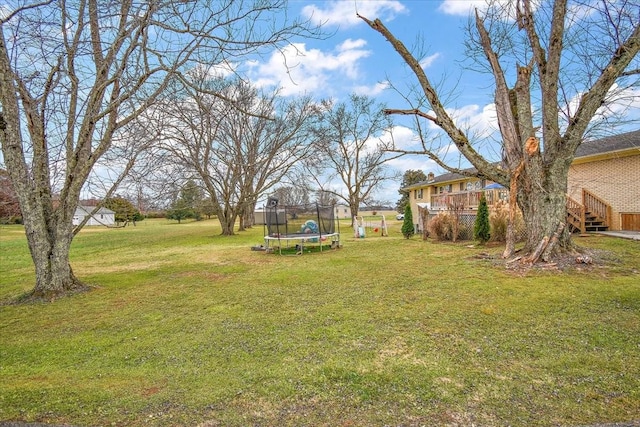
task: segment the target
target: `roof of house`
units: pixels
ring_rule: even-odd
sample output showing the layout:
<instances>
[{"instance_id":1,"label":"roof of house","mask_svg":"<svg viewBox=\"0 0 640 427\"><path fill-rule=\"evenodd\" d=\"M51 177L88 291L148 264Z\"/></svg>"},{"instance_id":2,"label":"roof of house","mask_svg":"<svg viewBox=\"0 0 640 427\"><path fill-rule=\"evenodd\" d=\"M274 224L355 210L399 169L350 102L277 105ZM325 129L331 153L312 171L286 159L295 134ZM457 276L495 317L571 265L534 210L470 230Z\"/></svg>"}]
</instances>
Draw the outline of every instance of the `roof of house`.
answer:
<instances>
[{"instance_id":1,"label":"roof of house","mask_svg":"<svg viewBox=\"0 0 640 427\"><path fill-rule=\"evenodd\" d=\"M634 148L640 149L640 130L634 131L584 142L578 147L574 157L577 158L618 151Z\"/></svg>"},{"instance_id":2,"label":"roof of house","mask_svg":"<svg viewBox=\"0 0 640 427\"><path fill-rule=\"evenodd\" d=\"M424 182L428 182L431 184L436 184L434 183L453 181L461 179L471 178L467 175L465 175L458 173L449 172L441 175L435 176L433 180L423 181ZM464 169L462 170L472 174L478 171L473 167L471 168Z\"/></svg>"},{"instance_id":3,"label":"roof of house","mask_svg":"<svg viewBox=\"0 0 640 427\"><path fill-rule=\"evenodd\" d=\"M410 190L414 188L418 188L423 187L426 185L432 185L440 183L449 182L453 181L466 179L473 178L473 176L464 175L459 173L448 172L434 177L433 179L430 179L413 184L403 188L403 190ZM477 168L472 167L461 170L468 172L473 175L477 172Z\"/></svg>"},{"instance_id":4,"label":"roof of house","mask_svg":"<svg viewBox=\"0 0 640 427\"><path fill-rule=\"evenodd\" d=\"M636 148L640 150L640 130L625 133L602 138L581 143L576 152L574 158L578 158L619 151ZM466 175L449 172L436 176L431 180L422 181L408 186L403 189L407 190L423 187L426 185L430 185L470 178ZM476 172L476 168L471 167L463 170L472 173Z\"/></svg>"}]
</instances>

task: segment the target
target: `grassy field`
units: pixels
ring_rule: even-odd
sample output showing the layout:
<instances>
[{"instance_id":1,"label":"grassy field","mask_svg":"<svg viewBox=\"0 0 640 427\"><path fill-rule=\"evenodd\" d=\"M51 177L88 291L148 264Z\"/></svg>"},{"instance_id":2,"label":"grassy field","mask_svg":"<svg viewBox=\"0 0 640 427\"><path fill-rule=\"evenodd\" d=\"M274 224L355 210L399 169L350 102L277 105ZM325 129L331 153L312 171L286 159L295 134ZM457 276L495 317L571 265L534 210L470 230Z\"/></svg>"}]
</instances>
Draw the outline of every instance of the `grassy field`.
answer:
<instances>
[{"instance_id":1,"label":"grassy field","mask_svg":"<svg viewBox=\"0 0 640 427\"><path fill-rule=\"evenodd\" d=\"M407 426L422 425L545 426L640 420L640 243L598 236L579 239L578 244L610 251L608 263L562 273L540 270L514 274L477 255L486 252L497 256L502 249L470 247L469 242L454 244L402 239L399 221L391 224L389 237L353 238L349 228L343 227L343 249L299 256L282 256L249 250L262 242L262 227L224 238L214 220L180 224L155 219L122 229L86 229L74 239L71 263L78 278L95 287L93 291L49 303L16 306L5 304L31 288L34 278L23 230L17 226L0 227L0 317L0 420L36 421L83 426Z\"/></svg>"}]
</instances>

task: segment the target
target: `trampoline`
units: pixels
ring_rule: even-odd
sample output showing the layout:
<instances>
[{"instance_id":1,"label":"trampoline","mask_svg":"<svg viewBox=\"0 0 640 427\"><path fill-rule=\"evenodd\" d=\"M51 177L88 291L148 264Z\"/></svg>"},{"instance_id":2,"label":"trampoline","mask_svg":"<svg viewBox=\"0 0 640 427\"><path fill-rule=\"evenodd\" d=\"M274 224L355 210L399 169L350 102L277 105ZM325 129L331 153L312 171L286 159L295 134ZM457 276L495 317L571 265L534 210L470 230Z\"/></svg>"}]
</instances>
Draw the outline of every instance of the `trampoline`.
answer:
<instances>
[{"instance_id":1,"label":"trampoline","mask_svg":"<svg viewBox=\"0 0 640 427\"><path fill-rule=\"evenodd\" d=\"M304 254L305 248L316 247L321 252L326 248L335 249L340 247L340 241L339 222L335 220L334 206L307 205L299 206L279 206L278 200L274 198L269 198L265 210L265 233L264 237L266 250L270 252L277 251L282 255L283 249L295 249L295 255Z\"/></svg>"}]
</instances>

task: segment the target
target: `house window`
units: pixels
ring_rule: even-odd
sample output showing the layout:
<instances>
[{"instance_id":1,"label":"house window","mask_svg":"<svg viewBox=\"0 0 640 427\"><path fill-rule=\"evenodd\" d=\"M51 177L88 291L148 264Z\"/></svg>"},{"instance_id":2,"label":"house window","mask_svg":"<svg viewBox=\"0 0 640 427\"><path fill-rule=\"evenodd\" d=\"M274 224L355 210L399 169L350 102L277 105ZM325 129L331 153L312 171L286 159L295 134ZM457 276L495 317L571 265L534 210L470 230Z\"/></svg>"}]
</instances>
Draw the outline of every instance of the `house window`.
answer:
<instances>
[{"instance_id":1,"label":"house window","mask_svg":"<svg viewBox=\"0 0 640 427\"><path fill-rule=\"evenodd\" d=\"M464 183L462 182L460 183L459 184L459 191L464 191Z\"/></svg>"},{"instance_id":2,"label":"house window","mask_svg":"<svg viewBox=\"0 0 640 427\"><path fill-rule=\"evenodd\" d=\"M472 191L473 189L473 183L469 181L469 182L466 183L466 190L468 191Z\"/></svg>"},{"instance_id":3,"label":"house window","mask_svg":"<svg viewBox=\"0 0 640 427\"><path fill-rule=\"evenodd\" d=\"M418 189L416 190L415 191L415 198L418 199L422 199L423 197L423 189Z\"/></svg>"},{"instance_id":4,"label":"house window","mask_svg":"<svg viewBox=\"0 0 640 427\"><path fill-rule=\"evenodd\" d=\"M446 192L452 192L452 184L450 184L446 186L445 189Z\"/></svg>"}]
</instances>

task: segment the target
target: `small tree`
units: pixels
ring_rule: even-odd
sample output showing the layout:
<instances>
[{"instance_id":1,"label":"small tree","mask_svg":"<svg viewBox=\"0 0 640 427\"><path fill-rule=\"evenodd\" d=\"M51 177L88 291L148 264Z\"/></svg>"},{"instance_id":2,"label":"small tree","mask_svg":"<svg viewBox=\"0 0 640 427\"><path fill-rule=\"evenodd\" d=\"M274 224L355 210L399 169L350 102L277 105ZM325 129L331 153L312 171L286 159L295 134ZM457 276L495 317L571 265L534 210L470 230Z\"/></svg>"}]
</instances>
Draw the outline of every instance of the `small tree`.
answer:
<instances>
[{"instance_id":1,"label":"small tree","mask_svg":"<svg viewBox=\"0 0 640 427\"><path fill-rule=\"evenodd\" d=\"M410 204L409 195L409 191L403 189L411 185L427 180L427 177L422 170L406 170L398 192L402 197L397 201L396 205L396 209L398 213L404 212L406 206Z\"/></svg>"},{"instance_id":2,"label":"small tree","mask_svg":"<svg viewBox=\"0 0 640 427\"><path fill-rule=\"evenodd\" d=\"M129 222L141 221L144 217L134 205L128 200L122 197L113 197L105 200L103 204L105 208L115 211L115 219L117 223L124 223L125 225Z\"/></svg>"},{"instance_id":3,"label":"small tree","mask_svg":"<svg viewBox=\"0 0 640 427\"><path fill-rule=\"evenodd\" d=\"M194 218L195 216L193 209L188 206L184 199L179 199L174 202L170 208L166 213L166 219L178 220L179 225L183 219Z\"/></svg>"},{"instance_id":4,"label":"small tree","mask_svg":"<svg viewBox=\"0 0 640 427\"><path fill-rule=\"evenodd\" d=\"M201 204L201 208L202 214L206 216L208 220L209 219L216 213L216 207L214 203L210 197L208 197L203 200Z\"/></svg>"},{"instance_id":5,"label":"small tree","mask_svg":"<svg viewBox=\"0 0 640 427\"><path fill-rule=\"evenodd\" d=\"M412 211L410 205L406 205L404 213L404 220L401 229L403 236L407 239L411 238L414 234L415 231L412 216Z\"/></svg>"},{"instance_id":6,"label":"small tree","mask_svg":"<svg viewBox=\"0 0 640 427\"><path fill-rule=\"evenodd\" d=\"M490 233L489 212L487 203L484 191L481 196L476 218L474 228L474 238L480 241L481 244L485 244L490 238Z\"/></svg>"}]
</instances>

